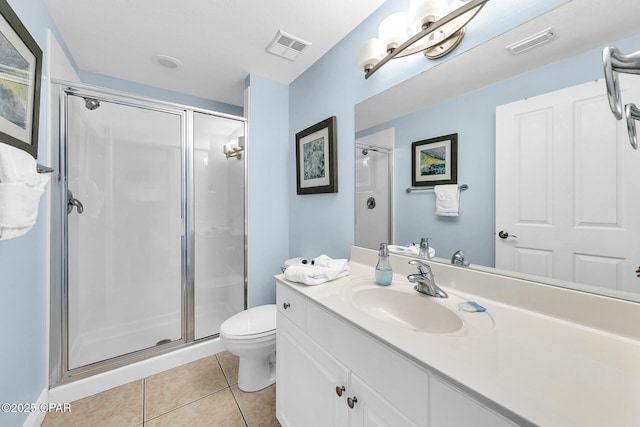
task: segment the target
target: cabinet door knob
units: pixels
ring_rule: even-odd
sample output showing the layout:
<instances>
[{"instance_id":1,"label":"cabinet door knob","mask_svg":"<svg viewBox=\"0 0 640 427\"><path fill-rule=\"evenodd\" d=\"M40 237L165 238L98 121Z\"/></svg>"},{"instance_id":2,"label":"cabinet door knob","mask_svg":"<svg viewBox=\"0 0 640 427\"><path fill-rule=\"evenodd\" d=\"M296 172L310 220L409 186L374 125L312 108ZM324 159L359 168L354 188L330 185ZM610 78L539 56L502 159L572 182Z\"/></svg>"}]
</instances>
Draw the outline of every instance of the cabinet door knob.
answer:
<instances>
[{"instance_id":1,"label":"cabinet door knob","mask_svg":"<svg viewBox=\"0 0 640 427\"><path fill-rule=\"evenodd\" d=\"M286 302L282 304L284 305L283 306L284 310L286 310L290 307L290 303Z\"/></svg>"},{"instance_id":2,"label":"cabinet door knob","mask_svg":"<svg viewBox=\"0 0 640 427\"><path fill-rule=\"evenodd\" d=\"M349 407L349 408L353 409L356 403L357 403L357 399L354 395L354 397L351 397L347 398L347 404Z\"/></svg>"},{"instance_id":3,"label":"cabinet door knob","mask_svg":"<svg viewBox=\"0 0 640 427\"><path fill-rule=\"evenodd\" d=\"M336 393L340 398L345 390L346 390L344 386L336 386Z\"/></svg>"}]
</instances>

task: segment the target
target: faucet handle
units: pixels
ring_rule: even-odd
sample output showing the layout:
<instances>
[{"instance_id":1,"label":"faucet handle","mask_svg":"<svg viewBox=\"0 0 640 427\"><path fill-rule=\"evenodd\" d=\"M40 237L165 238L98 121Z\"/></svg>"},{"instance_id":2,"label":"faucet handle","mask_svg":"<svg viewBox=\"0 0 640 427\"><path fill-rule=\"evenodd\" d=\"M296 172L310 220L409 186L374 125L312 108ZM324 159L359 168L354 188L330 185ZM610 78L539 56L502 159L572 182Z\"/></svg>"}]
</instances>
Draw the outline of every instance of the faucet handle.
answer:
<instances>
[{"instance_id":1,"label":"faucet handle","mask_svg":"<svg viewBox=\"0 0 640 427\"><path fill-rule=\"evenodd\" d=\"M451 264L466 267L470 265L469 261L465 260L463 250L457 250L453 255L451 259Z\"/></svg>"},{"instance_id":2,"label":"faucet handle","mask_svg":"<svg viewBox=\"0 0 640 427\"><path fill-rule=\"evenodd\" d=\"M408 263L413 265L417 265L418 270L422 275L426 276L431 273L431 269L430 265L426 262L421 260L415 259L411 259Z\"/></svg>"}]
</instances>

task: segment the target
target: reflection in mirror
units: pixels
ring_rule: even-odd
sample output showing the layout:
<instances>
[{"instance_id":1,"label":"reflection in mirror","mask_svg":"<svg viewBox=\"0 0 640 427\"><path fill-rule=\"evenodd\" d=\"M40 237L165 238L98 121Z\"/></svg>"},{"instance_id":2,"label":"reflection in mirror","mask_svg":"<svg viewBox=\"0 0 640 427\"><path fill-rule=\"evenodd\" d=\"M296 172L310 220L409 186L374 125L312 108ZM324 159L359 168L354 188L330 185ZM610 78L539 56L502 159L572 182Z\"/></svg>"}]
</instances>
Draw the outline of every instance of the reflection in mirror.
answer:
<instances>
[{"instance_id":1,"label":"reflection in mirror","mask_svg":"<svg viewBox=\"0 0 640 427\"><path fill-rule=\"evenodd\" d=\"M415 244L422 237L431 237L438 261L449 263L453 252L462 249L471 267L640 302L640 280L634 272L640 263L640 230L633 222L640 218L640 207L629 194L638 194L640 180L632 175L640 166L640 155L633 151L626 140L626 125L607 111L601 57L602 47L611 44L628 53L640 50L640 36L623 8L611 12L621 19L615 28L608 28L579 46L574 42L591 30L579 27L586 18L579 14L594 14L578 8L580 2L571 2L547 14L401 84L401 92L393 88L356 106L356 140L385 130L394 132L395 184L396 196L394 207L395 245ZM458 184L469 183L470 189L460 195L460 217L439 217L435 215L435 200L432 192L404 193L404 188L410 186L411 143L416 141L458 132ZM574 34L574 41L561 38L515 57L504 54L504 47L538 27L538 19L547 24L552 23L558 34ZM640 76L621 76L624 102L640 102ZM397 115L404 107L389 103L388 99L407 100L407 105L414 105L416 96L424 101L422 107ZM463 75L476 80L476 85L460 95L455 78ZM573 89L590 81L595 96L574 97ZM565 97L556 104L535 104L559 93ZM439 87L450 85L456 96L438 95ZM372 120L365 112L377 109L378 118ZM511 210L513 223L501 217ZM510 234L510 238L500 239L500 230ZM566 223L566 232L557 227L559 221ZM379 110L389 111L388 117L380 118ZM504 170L512 170L516 175L505 175ZM509 124L502 118L505 114L511 118ZM497 149L496 141L506 145ZM535 246L529 241L539 239ZM566 132L553 136L554 131Z\"/></svg>"},{"instance_id":2,"label":"reflection in mirror","mask_svg":"<svg viewBox=\"0 0 640 427\"><path fill-rule=\"evenodd\" d=\"M393 133L390 129L367 136L356 141L355 164L355 245L372 249L378 249L381 243L389 243L393 241Z\"/></svg>"}]
</instances>

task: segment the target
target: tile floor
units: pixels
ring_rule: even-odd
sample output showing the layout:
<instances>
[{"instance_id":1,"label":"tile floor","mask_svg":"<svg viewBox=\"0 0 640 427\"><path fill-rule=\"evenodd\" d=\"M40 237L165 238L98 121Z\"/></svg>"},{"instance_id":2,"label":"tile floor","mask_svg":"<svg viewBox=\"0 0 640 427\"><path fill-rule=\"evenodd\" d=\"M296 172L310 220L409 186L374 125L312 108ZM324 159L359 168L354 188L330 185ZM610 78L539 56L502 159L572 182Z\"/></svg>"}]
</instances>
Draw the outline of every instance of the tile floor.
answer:
<instances>
[{"instance_id":1,"label":"tile floor","mask_svg":"<svg viewBox=\"0 0 640 427\"><path fill-rule=\"evenodd\" d=\"M202 426L239 427L276 427L280 425L275 415L275 384L263 390L252 393L242 392L237 386L238 358L227 351L205 358L71 403L71 411L66 413L48 413L42 427L105 426L113 427L164 426L177 427L181 426L196 427Z\"/></svg>"}]
</instances>

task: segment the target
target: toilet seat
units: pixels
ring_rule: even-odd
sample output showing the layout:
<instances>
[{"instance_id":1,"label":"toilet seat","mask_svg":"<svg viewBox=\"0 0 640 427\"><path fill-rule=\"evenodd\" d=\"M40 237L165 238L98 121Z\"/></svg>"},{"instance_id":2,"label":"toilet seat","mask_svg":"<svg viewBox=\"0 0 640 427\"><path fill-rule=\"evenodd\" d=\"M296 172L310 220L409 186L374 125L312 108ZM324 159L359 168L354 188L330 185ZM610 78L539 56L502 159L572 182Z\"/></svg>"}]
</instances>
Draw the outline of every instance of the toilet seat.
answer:
<instances>
[{"instance_id":1,"label":"toilet seat","mask_svg":"<svg viewBox=\"0 0 640 427\"><path fill-rule=\"evenodd\" d=\"M223 322L220 327L220 335L227 339L238 340L246 340L259 338L275 334L276 324L276 304L271 304L254 307L238 313Z\"/></svg>"}]
</instances>

